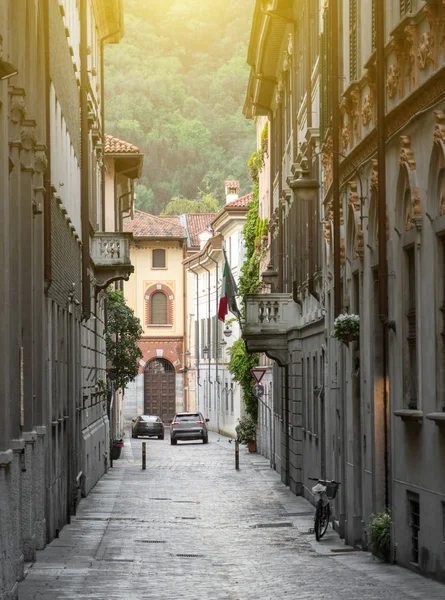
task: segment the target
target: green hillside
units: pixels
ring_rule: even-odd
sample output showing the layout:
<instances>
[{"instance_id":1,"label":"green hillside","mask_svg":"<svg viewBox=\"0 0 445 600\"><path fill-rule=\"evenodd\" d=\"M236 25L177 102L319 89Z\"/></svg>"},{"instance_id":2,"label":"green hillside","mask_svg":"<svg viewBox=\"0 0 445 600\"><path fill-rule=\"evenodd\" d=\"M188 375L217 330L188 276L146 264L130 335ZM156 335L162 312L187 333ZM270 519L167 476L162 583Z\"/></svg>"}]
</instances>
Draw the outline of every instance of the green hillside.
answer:
<instances>
[{"instance_id":1,"label":"green hillside","mask_svg":"<svg viewBox=\"0 0 445 600\"><path fill-rule=\"evenodd\" d=\"M146 0L125 0L125 37L120 44L109 46L106 53L106 132L138 145L145 156L144 172L137 188L138 206L159 214L172 197L197 198L200 193L212 193L220 200L224 199L223 180L240 179L242 194L252 190L246 163L255 145L254 125L242 115L248 75L246 57L254 0Z\"/></svg>"}]
</instances>

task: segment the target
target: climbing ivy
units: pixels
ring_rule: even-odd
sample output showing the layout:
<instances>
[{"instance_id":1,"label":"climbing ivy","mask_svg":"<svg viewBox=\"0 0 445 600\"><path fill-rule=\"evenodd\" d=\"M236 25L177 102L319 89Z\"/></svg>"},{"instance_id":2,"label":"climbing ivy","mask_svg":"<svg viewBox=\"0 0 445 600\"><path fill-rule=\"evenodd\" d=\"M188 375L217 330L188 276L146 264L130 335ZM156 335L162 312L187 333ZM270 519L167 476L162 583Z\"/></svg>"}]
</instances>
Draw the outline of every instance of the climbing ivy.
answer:
<instances>
[{"instance_id":1,"label":"climbing ivy","mask_svg":"<svg viewBox=\"0 0 445 600\"><path fill-rule=\"evenodd\" d=\"M248 352L246 348L245 341L240 337L228 350L230 357L228 368L232 374L235 381L239 382L242 391L246 412L253 417L256 422L258 413L258 401L252 391L253 386L255 382L251 374L250 369L256 367L259 359L257 354Z\"/></svg>"}]
</instances>

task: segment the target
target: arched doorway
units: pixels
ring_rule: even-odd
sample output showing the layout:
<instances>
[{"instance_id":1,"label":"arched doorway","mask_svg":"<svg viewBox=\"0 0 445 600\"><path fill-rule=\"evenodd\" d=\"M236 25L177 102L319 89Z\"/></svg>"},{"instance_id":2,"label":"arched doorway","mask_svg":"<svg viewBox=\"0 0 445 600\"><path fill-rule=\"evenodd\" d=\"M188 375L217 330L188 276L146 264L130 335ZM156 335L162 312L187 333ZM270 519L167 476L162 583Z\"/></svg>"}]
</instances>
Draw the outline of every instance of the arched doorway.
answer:
<instances>
[{"instance_id":1,"label":"arched doorway","mask_svg":"<svg viewBox=\"0 0 445 600\"><path fill-rule=\"evenodd\" d=\"M175 370L171 362L163 358L156 358L147 363L144 372L144 414L151 414L160 416L163 421L167 423L172 419L176 411L176 377Z\"/></svg>"}]
</instances>

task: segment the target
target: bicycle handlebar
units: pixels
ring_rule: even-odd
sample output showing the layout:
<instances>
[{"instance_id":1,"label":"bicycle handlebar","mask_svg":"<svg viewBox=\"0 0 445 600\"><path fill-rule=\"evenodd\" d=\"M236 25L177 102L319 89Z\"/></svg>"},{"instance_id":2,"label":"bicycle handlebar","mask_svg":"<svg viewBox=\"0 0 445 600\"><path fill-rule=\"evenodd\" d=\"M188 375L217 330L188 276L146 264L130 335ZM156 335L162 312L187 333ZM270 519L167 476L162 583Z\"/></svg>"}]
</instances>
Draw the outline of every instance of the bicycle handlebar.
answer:
<instances>
[{"instance_id":1,"label":"bicycle handlebar","mask_svg":"<svg viewBox=\"0 0 445 600\"><path fill-rule=\"evenodd\" d=\"M325 483L330 483L338 485L341 485L340 482L338 482L334 480L325 480L318 478L316 478L308 477L309 480Z\"/></svg>"}]
</instances>

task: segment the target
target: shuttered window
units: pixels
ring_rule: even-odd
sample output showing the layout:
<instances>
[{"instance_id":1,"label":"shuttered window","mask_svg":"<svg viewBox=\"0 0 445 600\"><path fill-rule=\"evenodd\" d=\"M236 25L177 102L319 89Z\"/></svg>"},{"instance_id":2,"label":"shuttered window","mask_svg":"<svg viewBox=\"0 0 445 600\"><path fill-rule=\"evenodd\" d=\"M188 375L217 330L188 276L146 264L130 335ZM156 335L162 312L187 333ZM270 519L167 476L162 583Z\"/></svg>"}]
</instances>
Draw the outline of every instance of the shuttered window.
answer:
<instances>
[{"instance_id":1,"label":"shuttered window","mask_svg":"<svg viewBox=\"0 0 445 600\"><path fill-rule=\"evenodd\" d=\"M151 304L151 324L168 324L167 315L167 298L163 292L156 292L152 295Z\"/></svg>"},{"instance_id":2,"label":"shuttered window","mask_svg":"<svg viewBox=\"0 0 445 600\"><path fill-rule=\"evenodd\" d=\"M164 249L154 249L152 252L152 267L155 268L165 268L166 266L166 254Z\"/></svg>"}]
</instances>

